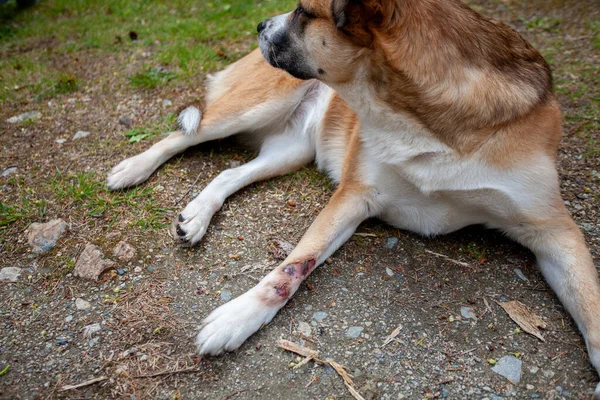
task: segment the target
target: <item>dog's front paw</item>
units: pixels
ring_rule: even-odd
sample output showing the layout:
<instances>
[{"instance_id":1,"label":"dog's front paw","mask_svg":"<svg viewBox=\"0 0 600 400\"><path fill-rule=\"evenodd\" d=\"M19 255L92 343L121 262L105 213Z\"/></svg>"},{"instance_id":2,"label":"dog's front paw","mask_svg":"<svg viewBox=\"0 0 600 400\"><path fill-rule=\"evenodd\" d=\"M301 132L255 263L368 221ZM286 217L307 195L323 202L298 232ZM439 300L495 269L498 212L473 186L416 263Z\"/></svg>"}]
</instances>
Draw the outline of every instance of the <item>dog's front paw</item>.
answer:
<instances>
[{"instance_id":1,"label":"dog's front paw","mask_svg":"<svg viewBox=\"0 0 600 400\"><path fill-rule=\"evenodd\" d=\"M600 400L600 383L599 383L596 388L594 394L592 398L592 400Z\"/></svg>"},{"instance_id":2,"label":"dog's front paw","mask_svg":"<svg viewBox=\"0 0 600 400\"><path fill-rule=\"evenodd\" d=\"M173 237L185 244L192 246L200 241L204 237L213 215L220 208L220 204L210 199L206 199L202 194L187 205L183 211L177 216L173 222L172 229L172 233Z\"/></svg>"},{"instance_id":3,"label":"dog's front paw","mask_svg":"<svg viewBox=\"0 0 600 400\"><path fill-rule=\"evenodd\" d=\"M247 339L264 325L270 322L280 308L266 305L257 295L257 290L253 289L214 310L203 322L196 340L197 351L201 355L218 355L225 351L233 351L239 348Z\"/></svg>"},{"instance_id":4,"label":"dog's front paw","mask_svg":"<svg viewBox=\"0 0 600 400\"><path fill-rule=\"evenodd\" d=\"M107 187L111 190L116 190L137 185L147 180L157 167L151 154L143 153L136 156L124 160L112 169L107 178Z\"/></svg>"}]
</instances>

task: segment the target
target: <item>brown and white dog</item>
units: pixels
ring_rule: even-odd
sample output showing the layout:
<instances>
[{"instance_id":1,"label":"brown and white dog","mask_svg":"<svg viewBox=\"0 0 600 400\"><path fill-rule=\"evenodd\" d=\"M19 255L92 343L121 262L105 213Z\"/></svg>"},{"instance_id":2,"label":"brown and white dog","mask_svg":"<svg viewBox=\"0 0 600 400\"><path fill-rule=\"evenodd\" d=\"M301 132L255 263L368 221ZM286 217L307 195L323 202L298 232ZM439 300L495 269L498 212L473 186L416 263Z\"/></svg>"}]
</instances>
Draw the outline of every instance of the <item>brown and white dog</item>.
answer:
<instances>
[{"instance_id":1,"label":"brown and white dog","mask_svg":"<svg viewBox=\"0 0 600 400\"><path fill-rule=\"evenodd\" d=\"M143 153L118 164L108 176L108 188L118 189L144 182L165 160L195 144L236 134L247 134L261 145L258 157L245 165L222 172L179 214L172 231L179 240L193 245L202 238L211 219L229 195L250 183L294 171L316 159L317 165L339 184L333 197L286 260L249 291L215 310L205 319L196 342L201 355L235 350L283 307L308 275L350 237L359 224L366 219L375 216L394 226L427 235L445 234L475 223L498 229L535 252L542 273L578 325L585 339L592 364L600 371L600 281L581 232L571 219L561 199L555 161L561 134L561 115L553 92L550 68L540 54L514 31L502 23L482 17L458 0L301 0L297 10L262 22L258 27L260 49L209 78L204 113L191 106L180 114L181 131L175 132ZM600 384L595 391L595 398L600 400Z\"/></svg>"}]
</instances>

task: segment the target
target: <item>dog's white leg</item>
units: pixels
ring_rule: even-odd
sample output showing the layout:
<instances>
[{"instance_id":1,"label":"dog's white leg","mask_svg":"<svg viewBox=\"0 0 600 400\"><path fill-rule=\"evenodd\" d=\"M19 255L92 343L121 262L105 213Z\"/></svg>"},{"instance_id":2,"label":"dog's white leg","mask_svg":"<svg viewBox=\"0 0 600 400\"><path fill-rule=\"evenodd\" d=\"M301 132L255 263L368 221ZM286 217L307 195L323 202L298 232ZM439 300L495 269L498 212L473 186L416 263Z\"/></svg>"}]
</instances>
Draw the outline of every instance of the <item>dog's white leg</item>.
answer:
<instances>
[{"instance_id":1,"label":"dog's white leg","mask_svg":"<svg viewBox=\"0 0 600 400\"><path fill-rule=\"evenodd\" d=\"M314 146L307 137L295 136L290 127L290 131L279 135L267 137L263 143L258 157L248 163L236 168L229 169L222 172L192 201L185 208L178 216L174 222L172 232L174 237L190 245L196 244L204 235L212 217L221 207L226 199L231 195L242 188L254 182L285 174L296 170L312 161L315 155Z\"/></svg>"},{"instance_id":2,"label":"dog's white leg","mask_svg":"<svg viewBox=\"0 0 600 400\"><path fill-rule=\"evenodd\" d=\"M166 138L155 144L149 149L142 153L123 161L113 168L109 174L107 180L107 185L109 189L116 190L136 185L143 182L148 179L153 172L161 165L173 156L181 152L190 147L206 140L199 134L188 135L181 131L176 131L169 134Z\"/></svg>"},{"instance_id":3,"label":"dog's white leg","mask_svg":"<svg viewBox=\"0 0 600 400\"><path fill-rule=\"evenodd\" d=\"M260 283L244 294L214 310L203 322L196 341L198 353L214 355L235 350L262 326L270 322L276 314L287 302L298 289L303 280L320 264L350 237L360 223L365 219L375 214L375 194L372 189L358 185L346 185L342 184L327 206L319 215L293 251L284 262L262 279Z\"/></svg>"},{"instance_id":4,"label":"dog's white leg","mask_svg":"<svg viewBox=\"0 0 600 400\"><path fill-rule=\"evenodd\" d=\"M600 283L597 271L582 234L565 209L561 207L560 211L543 219L534 219L506 228L507 233L531 249L535 254L540 268L545 278L565 307L577 324L585 339L591 362L600 375ZM600 383L595 390L594 399L600 400Z\"/></svg>"}]
</instances>

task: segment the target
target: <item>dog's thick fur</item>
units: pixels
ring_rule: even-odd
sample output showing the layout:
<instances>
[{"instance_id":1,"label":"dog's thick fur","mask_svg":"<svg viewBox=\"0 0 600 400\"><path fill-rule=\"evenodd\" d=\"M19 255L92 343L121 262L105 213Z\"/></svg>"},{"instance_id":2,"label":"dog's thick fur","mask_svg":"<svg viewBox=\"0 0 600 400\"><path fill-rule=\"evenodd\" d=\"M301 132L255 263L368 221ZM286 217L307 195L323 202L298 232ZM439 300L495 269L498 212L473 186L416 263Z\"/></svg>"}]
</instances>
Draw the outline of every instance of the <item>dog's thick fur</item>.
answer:
<instances>
[{"instance_id":1,"label":"dog's thick fur","mask_svg":"<svg viewBox=\"0 0 600 400\"><path fill-rule=\"evenodd\" d=\"M268 323L296 291L304 279L352 235L357 226L368 217L377 217L394 226L427 235L445 234L475 223L499 229L534 252L544 276L576 322L585 339L593 366L600 371L600 285L595 267L580 230L571 219L560 196L555 156L561 135L561 115L553 92L550 68L536 50L506 25L480 16L458 0L302 0L297 10L259 24L261 54L258 50L208 79L205 113L193 107L181 113L181 128L143 153L116 165L107 181L113 190L142 183L167 159L195 144L236 134L248 135L261 145L258 157L245 165L222 172L179 214L172 231L179 240L193 245L203 237L213 214L218 211L227 197L247 184L294 171L313 160L339 184L334 196L287 259L250 291L218 308L206 318L196 341L200 354L214 354L234 350L263 325ZM594 396L600 400L600 384Z\"/></svg>"}]
</instances>

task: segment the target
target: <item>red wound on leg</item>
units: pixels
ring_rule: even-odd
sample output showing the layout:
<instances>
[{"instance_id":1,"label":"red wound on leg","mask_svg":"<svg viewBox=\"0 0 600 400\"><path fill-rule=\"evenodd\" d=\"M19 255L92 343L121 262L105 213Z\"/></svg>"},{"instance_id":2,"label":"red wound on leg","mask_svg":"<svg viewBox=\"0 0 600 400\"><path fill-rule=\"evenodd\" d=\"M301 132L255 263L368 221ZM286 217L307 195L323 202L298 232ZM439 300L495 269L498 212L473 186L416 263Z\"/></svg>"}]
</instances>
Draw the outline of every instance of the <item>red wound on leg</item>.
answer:
<instances>
[{"instance_id":1,"label":"red wound on leg","mask_svg":"<svg viewBox=\"0 0 600 400\"><path fill-rule=\"evenodd\" d=\"M287 285L283 285L279 286L275 286L274 288L276 292L277 295L283 298L287 298L289 293L288 292Z\"/></svg>"},{"instance_id":2,"label":"red wound on leg","mask_svg":"<svg viewBox=\"0 0 600 400\"><path fill-rule=\"evenodd\" d=\"M312 259L308 260L306 260L302 265L302 275L306 277L314 268L316 264L316 260Z\"/></svg>"}]
</instances>

